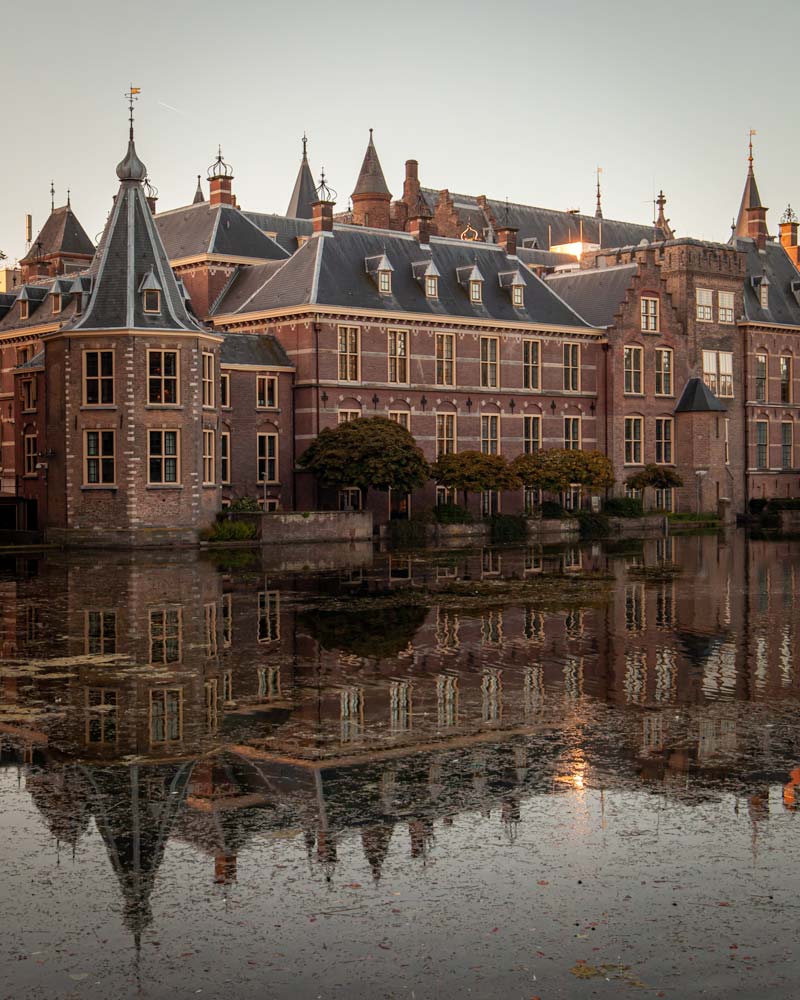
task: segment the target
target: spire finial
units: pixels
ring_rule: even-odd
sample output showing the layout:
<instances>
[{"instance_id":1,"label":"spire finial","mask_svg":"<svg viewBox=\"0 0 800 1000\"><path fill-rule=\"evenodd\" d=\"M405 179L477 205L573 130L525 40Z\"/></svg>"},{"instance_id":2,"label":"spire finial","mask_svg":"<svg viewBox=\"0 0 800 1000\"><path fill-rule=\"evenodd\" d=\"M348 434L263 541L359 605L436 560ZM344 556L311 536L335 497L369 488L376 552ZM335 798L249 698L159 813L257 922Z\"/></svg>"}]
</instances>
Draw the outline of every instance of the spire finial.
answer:
<instances>
[{"instance_id":1,"label":"spire finial","mask_svg":"<svg viewBox=\"0 0 800 1000\"><path fill-rule=\"evenodd\" d=\"M71 208L71 193L69 187L67 190L67 200L66 204L68 209Z\"/></svg>"},{"instance_id":2,"label":"spire finial","mask_svg":"<svg viewBox=\"0 0 800 1000\"><path fill-rule=\"evenodd\" d=\"M373 128L370 127L369 130L370 138L370 142L374 141L373 140Z\"/></svg>"},{"instance_id":3,"label":"spire finial","mask_svg":"<svg viewBox=\"0 0 800 1000\"><path fill-rule=\"evenodd\" d=\"M132 142L134 138L134 102L139 99L137 95L140 93L140 88L135 87L131 84L128 92L124 95L129 105L129 137Z\"/></svg>"},{"instance_id":4,"label":"spire finial","mask_svg":"<svg viewBox=\"0 0 800 1000\"><path fill-rule=\"evenodd\" d=\"M595 217L599 219L603 219L601 200L601 193L600 176L604 168L598 165L596 168L596 206Z\"/></svg>"},{"instance_id":5,"label":"spire finial","mask_svg":"<svg viewBox=\"0 0 800 1000\"><path fill-rule=\"evenodd\" d=\"M752 172L753 160L753 138L757 133L757 131L753 129L750 129L748 134L749 144L749 152L748 157L749 167Z\"/></svg>"},{"instance_id":6,"label":"spire finial","mask_svg":"<svg viewBox=\"0 0 800 1000\"><path fill-rule=\"evenodd\" d=\"M324 167L321 167L320 182L316 189L316 197L318 202L326 202L334 204L338 193L330 187L325 176Z\"/></svg>"},{"instance_id":7,"label":"spire finial","mask_svg":"<svg viewBox=\"0 0 800 1000\"><path fill-rule=\"evenodd\" d=\"M303 159L307 159L307 136L304 130L302 141L303 151L302 153Z\"/></svg>"},{"instance_id":8,"label":"spire finial","mask_svg":"<svg viewBox=\"0 0 800 1000\"><path fill-rule=\"evenodd\" d=\"M51 185L50 189L51 199L51 212L54 211L54 197L55 195L54 180L51 179Z\"/></svg>"}]
</instances>

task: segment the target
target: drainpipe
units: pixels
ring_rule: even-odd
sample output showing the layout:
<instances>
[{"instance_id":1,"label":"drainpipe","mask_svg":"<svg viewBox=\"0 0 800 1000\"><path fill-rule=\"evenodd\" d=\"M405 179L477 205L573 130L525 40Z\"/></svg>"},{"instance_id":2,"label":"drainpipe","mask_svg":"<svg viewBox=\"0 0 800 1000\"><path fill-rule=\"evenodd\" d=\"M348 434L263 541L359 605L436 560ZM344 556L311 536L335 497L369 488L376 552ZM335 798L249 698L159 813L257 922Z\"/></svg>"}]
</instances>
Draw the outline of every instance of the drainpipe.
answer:
<instances>
[{"instance_id":1,"label":"drainpipe","mask_svg":"<svg viewBox=\"0 0 800 1000\"><path fill-rule=\"evenodd\" d=\"M315 347L315 361L316 401L316 434L319 435L320 431L320 394L319 349L319 344L320 322L314 321ZM319 509L320 505L319 500L319 485L315 477L315 509Z\"/></svg>"}]
</instances>

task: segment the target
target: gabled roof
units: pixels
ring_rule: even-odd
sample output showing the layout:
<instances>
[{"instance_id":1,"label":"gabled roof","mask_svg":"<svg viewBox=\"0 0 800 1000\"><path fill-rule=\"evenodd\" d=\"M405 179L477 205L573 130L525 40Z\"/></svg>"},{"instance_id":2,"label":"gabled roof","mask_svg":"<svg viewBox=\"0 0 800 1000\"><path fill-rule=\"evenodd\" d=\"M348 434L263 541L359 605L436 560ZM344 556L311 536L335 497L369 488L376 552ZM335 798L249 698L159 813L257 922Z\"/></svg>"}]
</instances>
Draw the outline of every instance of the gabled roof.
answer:
<instances>
[{"instance_id":1,"label":"gabled roof","mask_svg":"<svg viewBox=\"0 0 800 1000\"><path fill-rule=\"evenodd\" d=\"M297 250L301 238L309 238L313 233L313 224L309 219L293 218L272 213L265 213L248 211L244 213L246 217L290 254Z\"/></svg>"},{"instance_id":2,"label":"gabled roof","mask_svg":"<svg viewBox=\"0 0 800 1000\"><path fill-rule=\"evenodd\" d=\"M390 196L390 192L384 176L380 162L373 141L373 130L370 128L370 137L353 194L354 196L364 194L376 194Z\"/></svg>"},{"instance_id":3,"label":"gabled roof","mask_svg":"<svg viewBox=\"0 0 800 1000\"><path fill-rule=\"evenodd\" d=\"M221 346L220 363L224 365L244 365L261 368L293 368L294 366L286 354L282 346L274 336L262 333L244 334L225 333Z\"/></svg>"},{"instance_id":4,"label":"gabled roof","mask_svg":"<svg viewBox=\"0 0 800 1000\"><path fill-rule=\"evenodd\" d=\"M635 263L610 267L586 269L548 275L545 280L550 288L554 291L590 324L597 326L611 326L638 267Z\"/></svg>"},{"instance_id":5,"label":"gabled roof","mask_svg":"<svg viewBox=\"0 0 800 1000\"><path fill-rule=\"evenodd\" d=\"M303 152L300 166L294 187L286 213L287 217L311 219L312 215L312 205L316 198L316 190L307 157L306 140L304 135L303 140Z\"/></svg>"},{"instance_id":6,"label":"gabled roof","mask_svg":"<svg viewBox=\"0 0 800 1000\"><path fill-rule=\"evenodd\" d=\"M665 234L652 225L643 225L563 211L513 203L487 198L487 207L498 224L506 225L506 209L508 213L508 225L518 230L518 245L522 246L526 240L536 241L536 249L548 251L551 246L559 246L578 242L582 238L584 243L593 244L606 248L636 245L643 240L650 242L663 239ZM476 196L451 193L455 209L463 225L471 224L480 233L490 228L491 220L480 204ZM428 202L434 207L439 203L440 191L424 187L423 192Z\"/></svg>"},{"instance_id":7,"label":"gabled roof","mask_svg":"<svg viewBox=\"0 0 800 1000\"><path fill-rule=\"evenodd\" d=\"M538 277L528 272L521 273L524 281L524 306L514 307L507 292L500 287L499 273L516 270L516 262L498 246L433 237L425 249L410 234L336 225L332 234L313 237L244 301L235 288L218 304L217 315L238 314L310 304L358 308L387 312L411 312L447 316L589 328L587 324ZM387 256L393 267L391 294L381 293L365 268L365 258ZM418 278L421 263L427 256L439 272L438 298L428 298ZM481 303L471 301L468 289L460 284L458 271L465 267L468 274L476 267L485 281Z\"/></svg>"},{"instance_id":8,"label":"gabled roof","mask_svg":"<svg viewBox=\"0 0 800 1000\"><path fill-rule=\"evenodd\" d=\"M68 204L53 210L25 256L19 263L31 262L40 257L52 255L66 255L93 256L95 247Z\"/></svg>"},{"instance_id":9,"label":"gabled roof","mask_svg":"<svg viewBox=\"0 0 800 1000\"><path fill-rule=\"evenodd\" d=\"M286 258L287 252L268 236L246 215L237 208L229 205L211 205L205 201L159 214L154 219L169 259L173 261L187 257L205 256L211 254L234 257L246 257L265 260Z\"/></svg>"},{"instance_id":10,"label":"gabled roof","mask_svg":"<svg viewBox=\"0 0 800 1000\"><path fill-rule=\"evenodd\" d=\"M256 295L273 274L284 265L285 261L269 261L261 264L246 266L239 268L227 288L223 290L216 303L212 305L211 313L235 311Z\"/></svg>"},{"instance_id":11,"label":"gabled roof","mask_svg":"<svg viewBox=\"0 0 800 1000\"><path fill-rule=\"evenodd\" d=\"M744 305L745 317L748 321L800 327L800 273L779 243L768 241L763 252L759 250L753 239L734 238L733 244L737 250L746 254L747 280L744 284ZM768 285L768 309L762 309L758 287L759 281L752 280L765 278Z\"/></svg>"},{"instance_id":12,"label":"gabled roof","mask_svg":"<svg viewBox=\"0 0 800 1000\"><path fill-rule=\"evenodd\" d=\"M726 408L701 378L692 378L687 381L682 394L675 408L675 413L692 412L726 412Z\"/></svg>"},{"instance_id":13,"label":"gabled roof","mask_svg":"<svg viewBox=\"0 0 800 1000\"><path fill-rule=\"evenodd\" d=\"M143 168L131 139L127 156L117 168L120 186L97 252L89 270L93 278L92 292L84 312L63 326L69 330L112 329L180 330L197 333L205 329L188 311L169 262L145 196L141 177ZM159 313L145 313L140 287L144 278L149 285L155 283L161 292Z\"/></svg>"}]
</instances>

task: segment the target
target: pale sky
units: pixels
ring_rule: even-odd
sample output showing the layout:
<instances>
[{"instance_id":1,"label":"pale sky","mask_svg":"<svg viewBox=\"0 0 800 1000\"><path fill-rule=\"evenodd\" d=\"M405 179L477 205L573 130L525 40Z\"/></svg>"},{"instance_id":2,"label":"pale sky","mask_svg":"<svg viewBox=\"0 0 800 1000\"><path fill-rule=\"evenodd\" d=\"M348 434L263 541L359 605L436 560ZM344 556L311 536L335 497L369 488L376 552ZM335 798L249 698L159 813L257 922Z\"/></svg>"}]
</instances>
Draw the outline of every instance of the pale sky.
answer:
<instances>
[{"instance_id":1,"label":"pale sky","mask_svg":"<svg viewBox=\"0 0 800 1000\"><path fill-rule=\"evenodd\" d=\"M673 226L680 235L727 240L746 176L747 130L755 127L756 174L772 232L788 201L800 206L799 143L793 92L800 16L799 0L504 0L406 0L402 4L368 0L280 2L273 0L94 0L42 0L3 11L4 165L0 213L0 247L11 259L24 253L24 214L30 212L37 232L49 214L51 177L56 181L56 205L65 203L68 186L76 213L91 238L100 233L117 186L114 167L125 151L127 121L123 93L131 82L142 91L137 107L137 149L160 193L159 211L187 204L220 145L235 171L234 190L244 209L285 212L299 163L301 136L306 129L314 178L323 165L343 210L356 179L370 128L393 196L401 194L404 160L418 158L423 185L554 208L594 212L594 166L601 165L605 217L650 223L654 190L664 189Z\"/></svg>"}]
</instances>

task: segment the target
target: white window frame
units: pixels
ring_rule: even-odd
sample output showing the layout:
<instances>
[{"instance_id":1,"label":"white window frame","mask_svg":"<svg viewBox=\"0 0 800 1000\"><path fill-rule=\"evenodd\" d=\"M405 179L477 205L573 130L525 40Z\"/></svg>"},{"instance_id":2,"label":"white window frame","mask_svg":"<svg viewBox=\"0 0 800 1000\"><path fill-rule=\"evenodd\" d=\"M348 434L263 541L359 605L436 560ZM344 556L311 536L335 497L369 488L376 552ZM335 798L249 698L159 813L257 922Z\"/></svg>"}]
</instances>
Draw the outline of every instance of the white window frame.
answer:
<instances>
[{"instance_id":1,"label":"white window frame","mask_svg":"<svg viewBox=\"0 0 800 1000\"><path fill-rule=\"evenodd\" d=\"M488 454L497 455L501 454L500 418L500 414L481 414L480 421L481 434L480 441L480 449L483 454Z\"/></svg>"},{"instance_id":2,"label":"white window frame","mask_svg":"<svg viewBox=\"0 0 800 1000\"><path fill-rule=\"evenodd\" d=\"M643 347L636 345L626 345L623 350L624 364L624 381L623 386L625 395L643 395L644 389L643 359L644 353Z\"/></svg>"},{"instance_id":3,"label":"white window frame","mask_svg":"<svg viewBox=\"0 0 800 1000\"><path fill-rule=\"evenodd\" d=\"M435 384L441 386L454 386L456 374L456 339L454 333L435 333ZM448 347L451 355L448 357Z\"/></svg>"},{"instance_id":4,"label":"white window frame","mask_svg":"<svg viewBox=\"0 0 800 1000\"><path fill-rule=\"evenodd\" d=\"M697 287L695 296L696 300L696 320L699 322L713 322L713 289Z\"/></svg>"},{"instance_id":5,"label":"white window frame","mask_svg":"<svg viewBox=\"0 0 800 1000\"><path fill-rule=\"evenodd\" d=\"M642 296L640 300L640 306L641 328L642 332L659 332L660 326L660 303L658 298L653 296Z\"/></svg>"},{"instance_id":6,"label":"white window frame","mask_svg":"<svg viewBox=\"0 0 800 1000\"><path fill-rule=\"evenodd\" d=\"M257 459L256 480L258 484L279 484L279 434L275 431L257 433L257 448L256 455ZM274 475L269 475L271 461L274 465ZM270 454L271 447L274 454Z\"/></svg>"},{"instance_id":7,"label":"white window frame","mask_svg":"<svg viewBox=\"0 0 800 1000\"><path fill-rule=\"evenodd\" d=\"M629 466L638 466L644 464L644 418L639 415L629 415L624 418L624 465ZM628 433L638 427L638 439L634 433Z\"/></svg>"},{"instance_id":8,"label":"white window frame","mask_svg":"<svg viewBox=\"0 0 800 1000\"><path fill-rule=\"evenodd\" d=\"M410 363L409 352L409 331L404 329L388 329L387 336L388 368L387 379L390 384L399 384L404 385L408 384Z\"/></svg>"},{"instance_id":9,"label":"white window frame","mask_svg":"<svg viewBox=\"0 0 800 1000\"><path fill-rule=\"evenodd\" d=\"M657 348L655 352L655 395L660 396L669 397L673 396L674 362L674 353L672 349L668 348ZM665 357L669 361L666 369L663 364Z\"/></svg>"},{"instance_id":10,"label":"white window frame","mask_svg":"<svg viewBox=\"0 0 800 1000\"><path fill-rule=\"evenodd\" d=\"M357 326L339 325L337 331L338 382L359 382L361 377L361 328Z\"/></svg>"},{"instance_id":11,"label":"white window frame","mask_svg":"<svg viewBox=\"0 0 800 1000\"><path fill-rule=\"evenodd\" d=\"M480 336L480 388L496 389L500 387L500 338L495 336Z\"/></svg>"},{"instance_id":12,"label":"white window frame","mask_svg":"<svg viewBox=\"0 0 800 1000\"><path fill-rule=\"evenodd\" d=\"M523 388L529 391L539 391L541 387L541 341L534 339L523 339Z\"/></svg>"}]
</instances>

